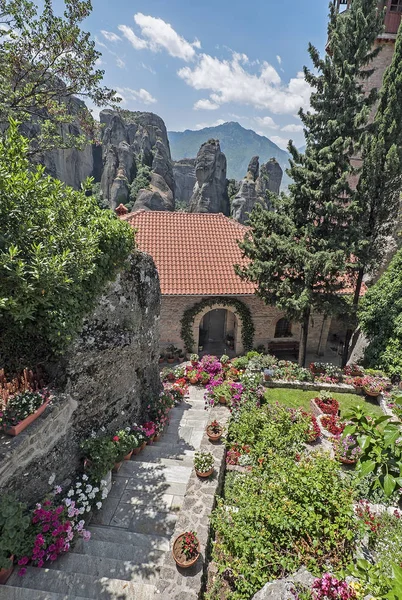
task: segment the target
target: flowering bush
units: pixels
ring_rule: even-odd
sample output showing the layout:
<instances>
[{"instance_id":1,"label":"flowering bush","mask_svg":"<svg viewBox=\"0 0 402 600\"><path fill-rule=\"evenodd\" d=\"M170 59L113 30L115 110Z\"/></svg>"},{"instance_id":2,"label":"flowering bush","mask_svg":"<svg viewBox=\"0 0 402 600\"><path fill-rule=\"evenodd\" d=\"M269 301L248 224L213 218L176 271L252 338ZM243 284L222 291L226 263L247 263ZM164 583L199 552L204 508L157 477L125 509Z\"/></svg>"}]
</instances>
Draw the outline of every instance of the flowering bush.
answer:
<instances>
[{"instance_id":1,"label":"flowering bush","mask_svg":"<svg viewBox=\"0 0 402 600\"><path fill-rule=\"evenodd\" d=\"M49 398L49 394L47 390L43 390L40 392L35 392L27 391L13 395L9 399L4 409L0 411L0 427L5 430L16 425L38 410L43 403Z\"/></svg>"},{"instance_id":2,"label":"flowering bush","mask_svg":"<svg viewBox=\"0 0 402 600\"><path fill-rule=\"evenodd\" d=\"M313 600L353 600L357 598L355 590L345 581L338 580L337 578L326 572L321 578L315 580L312 587L313 593Z\"/></svg>"},{"instance_id":3,"label":"flowering bush","mask_svg":"<svg viewBox=\"0 0 402 600\"><path fill-rule=\"evenodd\" d=\"M374 394L374 393L378 393L378 395L386 389L390 382L385 378L368 375L363 377L361 382L364 389L364 391Z\"/></svg>"},{"instance_id":4,"label":"flowering bush","mask_svg":"<svg viewBox=\"0 0 402 600\"><path fill-rule=\"evenodd\" d=\"M337 415L340 407L339 403L336 399L332 398L331 394L327 392L321 392L319 397L315 398L314 400L316 404L321 410L324 414Z\"/></svg>"},{"instance_id":5,"label":"flowering bush","mask_svg":"<svg viewBox=\"0 0 402 600\"><path fill-rule=\"evenodd\" d=\"M237 381L239 380L240 372L239 370L232 366L225 371L225 380L230 381Z\"/></svg>"},{"instance_id":6,"label":"flowering bush","mask_svg":"<svg viewBox=\"0 0 402 600\"><path fill-rule=\"evenodd\" d=\"M364 369L354 362L353 364L347 365L344 367L343 371L345 375L355 377L362 377L364 373Z\"/></svg>"},{"instance_id":7,"label":"flowering bush","mask_svg":"<svg viewBox=\"0 0 402 600\"><path fill-rule=\"evenodd\" d=\"M314 376L309 370L302 367L291 361L280 360L277 364L272 366L274 372L273 377L274 380L296 381L314 381Z\"/></svg>"},{"instance_id":8,"label":"flowering bush","mask_svg":"<svg viewBox=\"0 0 402 600\"><path fill-rule=\"evenodd\" d=\"M112 439L115 444L117 453L117 462L119 462L129 453L135 448L139 447L139 441L136 436L132 433L129 427L123 430L119 430Z\"/></svg>"},{"instance_id":9,"label":"flowering bush","mask_svg":"<svg viewBox=\"0 0 402 600\"><path fill-rule=\"evenodd\" d=\"M306 421L307 428L306 429L306 443L313 443L318 440L321 434L321 431L316 417L313 415L302 410L302 414Z\"/></svg>"},{"instance_id":10,"label":"flowering bush","mask_svg":"<svg viewBox=\"0 0 402 600\"><path fill-rule=\"evenodd\" d=\"M143 426L134 423L131 428L134 434L138 440L139 441L139 445L148 440L144 430Z\"/></svg>"},{"instance_id":11,"label":"flowering bush","mask_svg":"<svg viewBox=\"0 0 402 600\"><path fill-rule=\"evenodd\" d=\"M333 444L335 456L338 460L351 461L356 462L361 454L361 450L357 442L356 436L349 435L343 438L339 436L333 440Z\"/></svg>"},{"instance_id":12,"label":"flowering bush","mask_svg":"<svg viewBox=\"0 0 402 600\"><path fill-rule=\"evenodd\" d=\"M203 385L205 385L209 383L211 376L207 371L203 370L199 370L197 374L198 381Z\"/></svg>"},{"instance_id":13,"label":"flowering bush","mask_svg":"<svg viewBox=\"0 0 402 600\"><path fill-rule=\"evenodd\" d=\"M198 381L198 371L194 368L187 368L186 372L186 376L189 382L193 384L197 383Z\"/></svg>"},{"instance_id":14,"label":"flowering bush","mask_svg":"<svg viewBox=\"0 0 402 600\"><path fill-rule=\"evenodd\" d=\"M82 474L63 496L60 486L56 487L53 494L60 499L60 503L64 503L70 512L70 517L72 518L73 509L77 512L77 516L90 512L91 508L95 508L99 510L102 506L102 501L108 496L107 483L104 479L97 483L93 483L87 474Z\"/></svg>"},{"instance_id":15,"label":"flowering bush","mask_svg":"<svg viewBox=\"0 0 402 600\"><path fill-rule=\"evenodd\" d=\"M367 530L372 533L377 533L380 527L380 519L377 515L373 513L367 500L360 500L355 508L355 513L358 518L362 523Z\"/></svg>"},{"instance_id":16,"label":"flowering bush","mask_svg":"<svg viewBox=\"0 0 402 600\"><path fill-rule=\"evenodd\" d=\"M199 545L197 536L195 532L190 531L185 533L182 540L181 549L184 555L185 555L188 561L198 555L199 551L198 549Z\"/></svg>"},{"instance_id":17,"label":"flowering bush","mask_svg":"<svg viewBox=\"0 0 402 600\"><path fill-rule=\"evenodd\" d=\"M333 435L336 436L341 434L345 428L346 424L340 421L340 419L334 415L322 415L320 419L322 426Z\"/></svg>"},{"instance_id":18,"label":"flowering bush","mask_svg":"<svg viewBox=\"0 0 402 600\"><path fill-rule=\"evenodd\" d=\"M221 363L215 356L205 355L201 360L199 366L201 370L206 372L212 376L216 376L222 372L222 367Z\"/></svg>"},{"instance_id":19,"label":"flowering bush","mask_svg":"<svg viewBox=\"0 0 402 600\"><path fill-rule=\"evenodd\" d=\"M157 428L156 424L152 421L147 422L142 425L146 437L148 440L152 438L157 432Z\"/></svg>"},{"instance_id":20,"label":"flowering bush","mask_svg":"<svg viewBox=\"0 0 402 600\"><path fill-rule=\"evenodd\" d=\"M161 372L161 377L162 381L174 381L175 377L175 369L167 367L165 367Z\"/></svg>"}]
</instances>

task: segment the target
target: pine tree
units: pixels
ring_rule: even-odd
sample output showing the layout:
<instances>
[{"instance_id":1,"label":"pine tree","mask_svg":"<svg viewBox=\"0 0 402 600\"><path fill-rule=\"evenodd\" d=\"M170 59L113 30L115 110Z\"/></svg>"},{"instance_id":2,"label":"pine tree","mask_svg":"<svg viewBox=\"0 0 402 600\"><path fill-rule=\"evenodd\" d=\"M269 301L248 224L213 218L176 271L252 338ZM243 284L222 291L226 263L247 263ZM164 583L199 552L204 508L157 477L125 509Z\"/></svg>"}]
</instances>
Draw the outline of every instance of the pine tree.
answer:
<instances>
[{"instance_id":1,"label":"pine tree","mask_svg":"<svg viewBox=\"0 0 402 600\"><path fill-rule=\"evenodd\" d=\"M388 238L392 233L397 222L400 203L400 195L402 188L402 24L397 37L392 63L385 72L373 129L365 138L362 150L363 166L357 189L356 199L359 209L354 226L357 242L354 254L357 259L354 269L357 274L357 280L354 297L354 316L358 307L364 274L374 271L383 261L389 242ZM349 327L346 337L344 361L347 362L349 345L353 330Z\"/></svg>"},{"instance_id":2,"label":"pine tree","mask_svg":"<svg viewBox=\"0 0 402 600\"><path fill-rule=\"evenodd\" d=\"M240 275L258 284L258 293L268 304L275 304L284 311L288 317L301 323L302 327L299 361L300 365L305 365L309 323L312 311L318 311L327 315L345 310L347 301L340 293L344 285L341 275L346 272L354 239L350 224L354 222L357 208L349 181L353 170L351 159L366 129L370 110L376 98L374 89L368 96L364 92L364 81L373 73L367 68L379 50L373 50L374 42L381 28L381 18L377 13L378 0L355 0L348 12L337 16L335 9L331 8L328 31L331 51L322 59L315 47L309 45L309 52L315 71L304 68L305 78L314 90L311 97L312 112L299 112L304 126L307 145L304 154L299 153L291 141L289 147L292 157L288 173L295 183L289 185L290 194L279 199L272 198L274 212L268 212L257 206L250 218L251 232L241 244L244 254L252 261L248 266L236 269Z\"/></svg>"}]
</instances>

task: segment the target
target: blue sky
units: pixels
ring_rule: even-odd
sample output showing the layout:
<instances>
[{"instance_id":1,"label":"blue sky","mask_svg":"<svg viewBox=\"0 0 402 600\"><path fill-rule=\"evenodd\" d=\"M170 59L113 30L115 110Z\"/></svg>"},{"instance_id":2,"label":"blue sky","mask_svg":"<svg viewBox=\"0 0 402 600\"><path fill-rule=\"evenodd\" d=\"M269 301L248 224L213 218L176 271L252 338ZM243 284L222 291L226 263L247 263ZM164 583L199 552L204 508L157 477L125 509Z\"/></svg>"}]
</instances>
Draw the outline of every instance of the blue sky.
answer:
<instances>
[{"instance_id":1,"label":"blue sky","mask_svg":"<svg viewBox=\"0 0 402 600\"><path fill-rule=\"evenodd\" d=\"M105 70L105 84L118 90L123 100L121 106L133 110L149 110L158 114L164 119L169 130L195 129L227 121L237 121L246 127L268 136L284 148L289 137L300 143L304 143L297 111L300 104L308 105L309 90L300 73L304 64L310 65L307 50L309 40L322 51L325 45L328 8L327 0L255 0L251 2L238 0L94 0L94 10L83 26L96 37L98 49L102 52L101 68Z\"/></svg>"}]
</instances>

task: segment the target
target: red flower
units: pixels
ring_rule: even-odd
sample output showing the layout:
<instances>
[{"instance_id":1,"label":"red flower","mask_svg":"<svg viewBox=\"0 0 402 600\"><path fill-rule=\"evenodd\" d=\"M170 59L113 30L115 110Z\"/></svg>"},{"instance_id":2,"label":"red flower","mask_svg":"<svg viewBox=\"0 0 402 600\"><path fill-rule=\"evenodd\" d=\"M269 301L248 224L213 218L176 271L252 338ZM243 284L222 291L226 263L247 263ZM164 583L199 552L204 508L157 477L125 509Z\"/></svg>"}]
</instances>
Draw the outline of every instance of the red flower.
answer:
<instances>
[{"instance_id":1,"label":"red flower","mask_svg":"<svg viewBox=\"0 0 402 600\"><path fill-rule=\"evenodd\" d=\"M114 442L118 442L119 440L119 436L114 436L113 439Z\"/></svg>"}]
</instances>

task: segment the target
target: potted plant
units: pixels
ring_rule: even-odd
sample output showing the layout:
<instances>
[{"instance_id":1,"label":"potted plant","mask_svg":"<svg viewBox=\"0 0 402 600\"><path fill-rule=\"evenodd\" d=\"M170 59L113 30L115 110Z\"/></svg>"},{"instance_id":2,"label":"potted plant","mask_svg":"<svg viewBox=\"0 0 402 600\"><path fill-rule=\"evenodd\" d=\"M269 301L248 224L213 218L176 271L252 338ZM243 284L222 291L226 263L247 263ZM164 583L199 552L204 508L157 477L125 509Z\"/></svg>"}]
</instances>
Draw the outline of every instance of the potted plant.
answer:
<instances>
[{"instance_id":1,"label":"potted plant","mask_svg":"<svg viewBox=\"0 0 402 600\"><path fill-rule=\"evenodd\" d=\"M362 377L364 373L364 369L355 363L351 363L353 364L347 365L344 368L344 373L346 376L355 377Z\"/></svg>"},{"instance_id":2,"label":"potted plant","mask_svg":"<svg viewBox=\"0 0 402 600\"><path fill-rule=\"evenodd\" d=\"M194 353L190 355L190 359L192 366L197 366L199 362L199 355L195 353Z\"/></svg>"},{"instance_id":3,"label":"potted plant","mask_svg":"<svg viewBox=\"0 0 402 600\"><path fill-rule=\"evenodd\" d=\"M136 424L135 423L132 427L133 434L134 434L138 441L138 447L134 448L133 454L138 455L145 447L147 442L147 438L144 431L143 427Z\"/></svg>"},{"instance_id":4,"label":"potted plant","mask_svg":"<svg viewBox=\"0 0 402 600\"><path fill-rule=\"evenodd\" d=\"M310 371L314 374L324 374L326 371L326 364L321 362L311 362L309 366Z\"/></svg>"},{"instance_id":5,"label":"potted plant","mask_svg":"<svg viewBox=\"0 0 402 600\"><path fill-rule=\"evenodd\" d=\"M184 363L183 362L185 358L184 352L181 348L178 353L178 359L180 363Z\"/></svg>"},{"instance_id":6,"label":"potted plant","mask_svg":"<svg viewBox=\"0 0 402 600\"><path fill-rule=\"evenodd\" d=\"M84 466L94 480L95 481L101 481L106 474L113 468L117 460L118 454L116 445L111 438L107 437L92 438L92 437L84 441L81 446L85 456Z\"/></svg>"},{"instance_id":7,"label":"potted plant","mask_svg":"<svg viewBox=\"0 0 402 600\"><path fill-rule=\"evenodd\" d=\"M24 430L43 413L49 403L51 398L47 390L40 392L27 391L15 394L8 399L7 403L1 413L0 420L0 426L8 435L15 436Z\"/></svg>"},{"instance_id":8,"label":"potted plant","mask_svg":"<svg viewBox=\"0 0 402 600\"><path fill-rule=\"evenodd\" d=\"M123 460L130 460L134 450L139 444L137 439L135 435L131 432L130 428L125 428L127 429L117 431L113 439L118 453L116 462L119 463Z\"/></svg>"},{"instance_id":9,"label":"potted plant","mask_svg":"<svg viewBox=\"0 0 402 600\"><path fill-rule=\"evenodd\" d=\"M189 369L191 370L187 371L187 377L190 384L195 385L198 383L198 374L196 370L197 369Z\"/></svg>"},{"instance_id":10,"label":"potted plant","mask_svg":"<svg viewBox=\"0 0 402 600\"><path fill-rule=\"evenodd\" d=\"M209 452L200 451L195 453L194 461L194 465L196 473L199 477L203 478L207 478L213 473L214 469L214 459L213 454Z\"/></svg>"},{"instance_id":11,"label":"potted plant","mask_svg":"<svg viewBox=\"0 0 402 600\"><path fill-rule=\"evenodd\" d=\"M159 364L163 363L165 359L165 355L162 351L162 353L160 353L159 360Z\"/></svg>"},{"instance_id":12,"label":"potted plant","mask_svg":"<svg viewBox=\"0 0 402 600\"><path fill-rule=\"evenodd\" d=\"M362 395L364 380L363 382L363 377L359 376L353 378L352 384L355 389L356 393L360 395L361 393Z\"/></svg>"},{"instance_id":13,"label":"potted plant","mask_svg":"<svg viewBox=\"0 0 402 600\"><path fill-rule=\"evenodd\" d=\"M264 371L264 380L267 381L272 381L273 376L275 371L271 368L265 368Z\"/></svg>"},{"instance_id":14,"label":"potted plant","mask_svg":"<svg viewBox=\"0 0 402 600\"><path fill-rule=\"evenodd\" d=\"M203 370L198 373L198 379L203 386L204 384L204 386L208 384L210 380L210 374Z\"/></svg>"},{"instance_id":15,"label":"potted plant","mask_svg":"<svg viewBox=\"0 0 402 600\"><path fill-rule=\"evenodd\" d=\"M228 382L224 382L214 387L213 393L214 399L218 401L221 404L230 404L232 399L233 391Z\"/></svg>"},{"instance_id":16,"label":"potted plant","mask_svg":"<svg viewBox=\"0 0 402 600\"><path fill-rule=\"evenodd\" d=\"M206 431L208 437L210 441L214 442L220 440L223 434L223 426L219 424L218 420L214 420L207 426Z\"/></svg>"},{"instance_id":17,"label":"potted plant","mask_svg":"<svg viewBox=\"0 0 402 600\"><path fill-rule=\"evenodd\" d=\"M356 464L361 453L361 450L358 444L356 437L351 435L348 435L344 437L338 436L333 440L333 444L335 456L338 461L344 464Z\"/></svg>"},{"instance_id":18,"label":"potted plant","mask_svg":"<svg viewBox=\"0 0 402 600\"><path fill-rule=\"evenodd\" d=\"M175 379L175 372L173 368L166 367L162 369L161 374L162 381L174 381Z\"/></svg>"},{"instance_id":19,"label":"potted plant","mask_svg":"<svg viewBox=\"0 0 402 600\"><path fill-rule=\"evenodd\" d=\"M172 551L173 557L177 565L182 568L188 568L196 563L200 555L200 544L196 532L190 531L181 534L174 540Z\"/></svg>"},{"instance_id":20,"label":"potted plant","mask_svg":"<svg viewBox=\"0 0 402 600\"><path fill-rule=\"evenodd\" d=\"M175 360L174 356L175 354L176 349L174 345L172 344L166 348L166 359L168 363L173 363Z\"/></svg>"},{"instance_id":21,"label":"potted plant","mask_svg":"<svg viewBox=\"0 0 402 600\"><path fill-rule=\"evenodd\" d=\"M302 415L306 418L307 422L306 435L306 443L312 444L316 442L321 436L321 432L316 416L312 414L302 411Z\"/></svg>"},{"instance_id":22,"label":"potted plant","mask_svg":"<svg viewBox=\"0 0 402 600\"><path fill-rule=\"evenodd\" d=\"M370 397L377 398L381 394L384 389L383 382L379 378L375 377L368 376L363 378L363 390L366 395Z\"/></svg>"},{"instance_id":23,"label":"potted plant","mask_svg":"<svg viewBox=\"0 0 402 600\"><path fill-rule=\"evenodd\" d=\"M14 496L8 495L4 495L0 497L0 584L5 584L13 571L13 567L14 558L18 556L22 556L29 545L31 537L29 531L31 519L27 511L26 505L18 502Z\"/></svg>"},{"instance_id":24,"label":"potted plant","mask_svg":"<svg viewBox=\"0 0 402 600\"><path fill-rule=\"evenodd\" d=\"M155 436L157 435L157 429L156 424L152 421L151 421L144 423L143 426L142 425L145 434L147 443L149 443L153 441Z\"/></svg>"}]
</instances>

